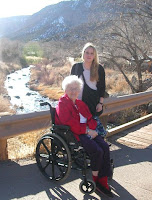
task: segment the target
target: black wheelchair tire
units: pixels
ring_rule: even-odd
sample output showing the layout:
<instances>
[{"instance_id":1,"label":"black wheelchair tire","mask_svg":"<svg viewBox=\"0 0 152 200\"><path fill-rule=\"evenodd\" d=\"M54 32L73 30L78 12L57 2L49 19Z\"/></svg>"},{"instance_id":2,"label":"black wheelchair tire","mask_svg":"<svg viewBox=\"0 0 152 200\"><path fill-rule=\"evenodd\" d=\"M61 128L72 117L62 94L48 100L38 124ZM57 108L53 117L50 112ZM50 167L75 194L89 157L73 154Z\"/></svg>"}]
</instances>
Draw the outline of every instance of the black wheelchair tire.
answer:
<instances>
[{"instance_id":1,"label":"black wheelchair tire","mask_svg":"<svg viewBox=\"0 0 152 200\"><path fill-rule=\"evenodd\" d=\"M71 169L71 154L69 148L65 142L61 137L54 133L48 133L41 137L36 147L36 159L37 165L39 169L44 176L51 181L63 181L69 176ZM59 174L57 176L56 172L57 170ZM44 167L42 162L44 159ZM43 150L43 153L40 152ZM49 144L49 145L47 144L48 142ZM59 162L63 161L62 162L62 163ZM57 160L54 159L56 158Z\"/></svg>"}]
</instances>

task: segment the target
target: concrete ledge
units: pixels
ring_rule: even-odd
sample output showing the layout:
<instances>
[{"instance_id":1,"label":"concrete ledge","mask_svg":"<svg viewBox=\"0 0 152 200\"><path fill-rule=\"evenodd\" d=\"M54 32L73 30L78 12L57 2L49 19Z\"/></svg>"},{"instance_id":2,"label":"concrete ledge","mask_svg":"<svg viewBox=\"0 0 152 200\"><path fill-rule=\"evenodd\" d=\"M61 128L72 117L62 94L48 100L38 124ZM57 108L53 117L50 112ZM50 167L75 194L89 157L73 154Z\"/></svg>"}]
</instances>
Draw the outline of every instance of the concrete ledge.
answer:
<instances>
[{"instance_id":1,"label":"concrete ledge","mask_svg":"<svg viewBox=\"0 0 152 200\"><path fill-rule=\"evenodd\" d=\"M109 130L108 131L107 137L111 136L125 130L130 128L141 123L150 119L152 119L152 113L147 115L132 121L127 123L111 129Z\"/></svg>"}]
</instances>

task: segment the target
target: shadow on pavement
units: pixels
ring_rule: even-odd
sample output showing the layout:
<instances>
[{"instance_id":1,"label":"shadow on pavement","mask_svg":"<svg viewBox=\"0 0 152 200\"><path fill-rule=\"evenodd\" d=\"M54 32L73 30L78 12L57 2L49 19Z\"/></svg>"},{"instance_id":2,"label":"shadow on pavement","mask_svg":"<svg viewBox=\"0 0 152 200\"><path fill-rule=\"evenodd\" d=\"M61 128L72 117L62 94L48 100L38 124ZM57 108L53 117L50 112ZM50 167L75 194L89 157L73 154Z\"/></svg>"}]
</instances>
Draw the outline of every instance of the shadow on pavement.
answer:
<instances>
[{"instance_id":1,"label":"shadow on pavement","mask_svg":"<svg viewBox=\"0 0 152 200\"><path fill-rule=\"evenodd\" d=\"M63 199L75 199L75 197L62 187L57 184L49 182L45 177L43 177L39 171L35 163L22 166L12 161L7 161L9 162L0 162L0 199L2 200L6 200L22 198L26 197L28 199L35 199L32 196L36 195L42 192L44 192L42 198L36 198L39 199L45 199L45 197L47 197L46 199L62 199L57 196L61 197L62 195ZM30 196L29 198L26 196Z\"/></svg>"},{"instance_id":2,"label":"shadow on pavement","mask_svg":"<svg viewBox=\"0 0 152 200\"><path fill-rule=\"evenodd\" d=\"M65 184L69 184L68 188L72 186L73 181L77 180L78 178L82 179L82 176L80 170L79 172L75 170L71 170L70 176L63 182L58 182L56 183L48 181L40 172L35 163L35 162L32 163L27 165L23 165L23 166L12 161L8 161L6 162L0 162L0 199L4 200L17 199L23 198L24 199L44 199L57 200L59 199L68 200L70 199L73 200L79 199L74 196L75 190L82 195L84 200L93 199L91 200L104 199L108 199L108 198L102 195L97 197L94 196L94 193L90 195L83 195L79 190L79 184L74 185L73 188L73 192L69 192L67 188L66 190L63 185ZM126 191L125 188L121 187L116 181L112 180L110 183L114 191L121 191L121 193L126 195L128 200L134 200L133 196ZM115 198L112 199L122 199L120 194L115 194ZM89 178L91 178L91 173L89 169L88 179Z\"/></svg>"}]
</instances>

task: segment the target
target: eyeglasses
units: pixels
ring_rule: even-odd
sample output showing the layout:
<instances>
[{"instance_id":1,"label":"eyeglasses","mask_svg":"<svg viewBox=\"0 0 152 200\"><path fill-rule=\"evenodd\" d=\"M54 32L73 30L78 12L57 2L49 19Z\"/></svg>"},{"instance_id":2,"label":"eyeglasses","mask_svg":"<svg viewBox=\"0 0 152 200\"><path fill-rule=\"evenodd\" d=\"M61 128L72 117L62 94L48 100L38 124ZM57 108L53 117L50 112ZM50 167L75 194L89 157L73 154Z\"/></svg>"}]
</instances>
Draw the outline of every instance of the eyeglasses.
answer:
<instances>
[{"instance_id":1,"label":"eyeglasses","mask_svg":"<svg viewBox=\"0 0 152 200\"><path fill-rule=\"evenodd\" d=\"M67 90L72 91L80 92L79 91L81 90L77 87L73 88L75 87L68 87Z\"/></svg>"}]
</instances>

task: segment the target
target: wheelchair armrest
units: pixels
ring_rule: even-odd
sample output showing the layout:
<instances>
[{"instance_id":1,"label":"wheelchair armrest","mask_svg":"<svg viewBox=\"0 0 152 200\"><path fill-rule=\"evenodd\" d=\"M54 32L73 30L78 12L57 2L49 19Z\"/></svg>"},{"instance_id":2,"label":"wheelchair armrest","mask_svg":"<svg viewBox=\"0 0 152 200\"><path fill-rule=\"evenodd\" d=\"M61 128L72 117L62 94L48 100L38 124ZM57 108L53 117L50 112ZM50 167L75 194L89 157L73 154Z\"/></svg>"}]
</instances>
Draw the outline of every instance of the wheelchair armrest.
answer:
<instances>
[{"instance_id":1,"label":"wheelchair armrest","mask_svg":"<svg viewBox=\"0 0 152 200\"><path fill-rule=\"evenodd\" d=\"M70 130L70 127L65 125L53 125L53 129L58 129L68 131L66 130Z\"/></svg>"}]
</instances>

